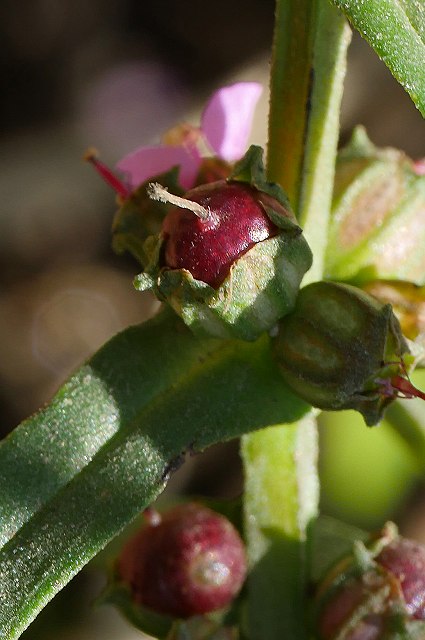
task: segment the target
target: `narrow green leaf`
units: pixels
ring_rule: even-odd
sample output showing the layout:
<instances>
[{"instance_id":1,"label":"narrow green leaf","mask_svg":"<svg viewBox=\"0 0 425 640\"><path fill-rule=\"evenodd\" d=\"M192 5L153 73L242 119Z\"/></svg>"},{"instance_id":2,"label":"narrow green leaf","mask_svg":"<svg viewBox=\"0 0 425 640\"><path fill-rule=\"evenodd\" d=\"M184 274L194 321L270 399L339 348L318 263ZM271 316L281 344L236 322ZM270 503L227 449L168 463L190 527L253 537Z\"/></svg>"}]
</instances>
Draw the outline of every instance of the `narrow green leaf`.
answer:
<instances>
[{"instance_id":1,"label":"narrow green leaf","mask_svg":"<svg viewBox=\"0 0 425 640\"><path fill-rule=\"evenodd\" d=\"M423 0L361 0L331 0L335 5L342 10L353 25L368 42L388 67L394 76L410 95L415 104L425 117L425 6Z\"/></svg>"},{"instance_id":2,"label":"narrow green leaf","mask_svg":"<svg viewBox=\"0 0 425 640\"><path fill-rule=\"evenodd\" d=\"M253 343L195 338L175 315L165 310L155 319L141 326L128 329L113 339L64 385L47 408L25 422L0 445L0 637L4 640L17 638L47 602L115 535L161 492L169 475L185 451L196 452L215 442L235 437L250 430L284 421L291 422L301 417L308 408L284 386L272 358L267 335Z\"/></svg>"}]
</instances>

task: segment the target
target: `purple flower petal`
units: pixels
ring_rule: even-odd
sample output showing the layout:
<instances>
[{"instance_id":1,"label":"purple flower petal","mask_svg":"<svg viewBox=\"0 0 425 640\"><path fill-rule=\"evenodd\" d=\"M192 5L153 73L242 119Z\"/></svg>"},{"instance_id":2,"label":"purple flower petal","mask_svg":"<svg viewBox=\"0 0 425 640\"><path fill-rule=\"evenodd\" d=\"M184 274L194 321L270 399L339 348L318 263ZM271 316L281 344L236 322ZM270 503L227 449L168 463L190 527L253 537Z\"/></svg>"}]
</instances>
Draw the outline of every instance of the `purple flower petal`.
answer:
<instances>
[{"instance_id":1,"label":"purple flower petal","mask_svg":"<svg viewBox=\"0 0 425 640\"><path fill-rule=\"evenodd\" d=\"M181 146L175 146L157 145L141 147L123 158L117 163L117 168L125 174L130 187L133 190L149 179L172 168L173 166L180 165L179 181L184 189L190 189L194 183L202 160L195 150L191 153L187 151L185 147Z\"/></svg>"},{"instance_id":2,"label":"purple flower petal","mask_svg":"<svg viewBox=\"0 0 425 640\"><path fill-rule=\"evenodd\" d=\"M261 85L254 82L241 82L222 88L215 92L207 104L202 115L201 126L204 135L210 145L217 155L228 162L232 162L240 158L246 150L255 108L262 91Z\"/></svg>"}]
</instances>

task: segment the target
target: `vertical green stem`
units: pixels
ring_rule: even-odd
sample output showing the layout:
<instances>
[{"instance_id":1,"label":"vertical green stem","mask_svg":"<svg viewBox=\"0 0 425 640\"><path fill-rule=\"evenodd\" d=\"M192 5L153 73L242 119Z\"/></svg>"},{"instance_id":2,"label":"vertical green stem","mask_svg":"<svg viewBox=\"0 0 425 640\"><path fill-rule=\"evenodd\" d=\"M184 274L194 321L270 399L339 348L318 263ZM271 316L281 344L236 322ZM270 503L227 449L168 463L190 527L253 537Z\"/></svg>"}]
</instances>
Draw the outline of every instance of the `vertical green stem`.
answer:
<instances>
[{"instance_id":1,"label":"vertical green stem","mask_svg":"<svg viewBox=\"0 0 425 640\"><path fill-rule=\"evenodd\" d=\"M271 67L268 156L268 173L269 179L280 184L285 190L296 213L299 195L302 170L312 67L311 63L313 43L312 25L314 0L290 0L286 1L276 0L275 29Z\"/></svg>"},{"instance_id":2,"label":"vertical green stem","mask_svg":"<svg viewBox=\"0 0 425 640\"><path fill-rule=\"evenodd\" d=\"M306 546L306 530L316 515L319 490L316 466L317 450L317 431L314 419L311 415L296 424L272 427L260 431L252 436L243 436L242 450L246 473L245 497L246 531L249 563L252 568L248 589L248 637L257 640L279 639L292 640L303 640L306 636L306 614L304 598L305 585L307 577Z\"/></svg>"},{"instance_id":3,"label":"vertical green stem","mask_svg":"<svg viewBox=\"0 0 425 640\"><path fill-rule=\"evenodd\" d=\"M339 117L346 66L347 49L351 38L351 32L345 19L327 0L317 0L316 11L312 81L309 108L306 112L307 118L300 195L297 209L299 220L314 255L313 265L304 283L316 281L322 279L333 187L336 155L339 133Z\"/></svg>"},{"instance_id":4,"label":"vertical green stem","mask_svg":"<svg viewBox=\"0 0 425 640\"><path fill-rule=\"evenodd\" d=\"M297 216L304 228L314 256L314 267L308 275L309 281L321 279L332 190L338 131L339 113L349 33L345 20L326 0L277 0L276 21L272 62L268 159L268 177L280 183L287 192ZM245 516L249 558L252 569L248 585L247 633L250 640L302 640L307 637L305 595L308 566L308 530L317 513L319 488L317 469L317 432L314 416L310 416L295 425L280 425L244 437L242 449L246 477Z\"/></svg>"}]
</instances>

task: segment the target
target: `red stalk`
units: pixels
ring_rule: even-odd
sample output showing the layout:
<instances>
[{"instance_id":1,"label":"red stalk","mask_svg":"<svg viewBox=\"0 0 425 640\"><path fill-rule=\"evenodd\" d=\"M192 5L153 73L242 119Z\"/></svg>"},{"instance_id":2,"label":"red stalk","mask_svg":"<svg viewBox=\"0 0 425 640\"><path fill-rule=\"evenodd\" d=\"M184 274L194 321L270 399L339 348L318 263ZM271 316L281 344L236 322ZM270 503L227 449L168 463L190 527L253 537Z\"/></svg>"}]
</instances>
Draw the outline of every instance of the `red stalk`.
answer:
<instances>
[{"instance_id":1,"label":"red stalk","mask_svg":"<svg viewBox=\"0 0 425 640\"><path fill-rule=\"evenodd\" d=\"M85 154L84 159L93 165L96 170L106 183L119 195L125 199L129 197L131 192L129 188L125 185L123 181L118 178L110 168L106 166L103 162L99 160L95 151L91 149Z\"/></svg>"},{"instance_id":2,"label":"red stalk","mask_svg":"<svg viewBox=\"0 0 425 640\"><path fill-rule=\"evenodd\" d=\"M395 390L399 391L406 398L414 398L416 397L425 400L425 393L419 390L407 379L397 375L391 378L391 387Z\"/></svg>"}]
</instances>

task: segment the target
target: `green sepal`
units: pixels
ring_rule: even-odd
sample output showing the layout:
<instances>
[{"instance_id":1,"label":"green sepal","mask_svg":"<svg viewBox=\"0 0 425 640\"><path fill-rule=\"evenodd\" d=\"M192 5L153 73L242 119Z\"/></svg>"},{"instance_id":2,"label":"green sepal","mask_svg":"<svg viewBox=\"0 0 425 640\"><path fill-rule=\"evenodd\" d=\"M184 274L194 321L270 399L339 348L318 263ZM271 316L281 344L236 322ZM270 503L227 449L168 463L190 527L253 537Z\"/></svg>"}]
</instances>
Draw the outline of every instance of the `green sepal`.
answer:
<instances>
[{"instance_id":1,"label":"green sepal","mask_svg":"<svg viewBox=\"0 0 425 640\"><path fill-rule=\"evenodd\" d=\"M132 625L139 630L160 640L165 640L173 626L174 619L157 613L144 607L133 600L130 589L124 582L120 581L112 569L107 586L96 600L94 605L102 605L107 604L115 606Z\"/></svg>"},{"instance_id":2,"label":"green sepal","mask_svg":"<svg viewBox=\"0 0 425 640\"><path fill-rule=\"evenodd\" d=\"M238 640L239 634L236 627L225 627L219 622L212 619L208 616L198 616L185 620L179 620L175 622L166 640Z\"/></svg>"},{"instance_id":3,"label":"green sepal","mask_svg":"<svg viewBox=\"0 0 425 640\"><path fill-rule=\"evenodd\" d=\"M425 285L425 272L423 264L423 249L425 245L425 226L423 222L423 213L425 206L425 177L416 174L411 160L401 151L390 148L379 149L373 145L362 127L357 127L348 145L339 152L336 165L335 183L325 264L325 276L330 279L349 281L358 284L380 279L409 281L418 285Z\"/></svg>"},{"instance_id":4,"label":"green sepal","mask_svg":"<svg viewBox=\"0 0 425 640\"><path fill-rule=\"evenodd\" d=\"M395 397L383 393L381 381L399 374L401 366L409 367L408 346L402 335L398 321L392 311L391 305L384 305L360 289L343 283L317 282L302 289L298 297L294 311L280 321L278 334L275 340L275 353L284 379L300 396L318 408L330 410L354 409L360 412L369 426L377 424L382 417L384 409Z\"/></svg>"},{"instance_id":5,"label":"green sepal","mask_svg":"<svg viewBox=\"0 0 425 640\"><path fill-rule=\"evenodd\" d=\"M162 222L172 205L151 199L147 193L146 186L152 182L158 182L176 195L183 195L184 192L178 181L179 167L175 166L167 172L154 176L140 186L125 200L115 216L112 228L112 247L116 253L121 254L128 250L142 265L146 266L148 259L145 249L145 242L148 237L160 233Z\"/></svg>"},{"instance_id":6,"label":"green sepal","mask_svg":"<svg viewBox=\"0 0 425 640\"><path fill-rule=\"evenodd\" d=\"M282 316L286 315L294 306L302 277L311 265L311 253L299 227L289 220L284 219L282 223L282 233L256 244L234 263L229 274L220 286L216 289L201 281L194 279L190 273L183 269L175 270L159 267L162 239L149 240L150 260L145 272L135 278L135 287L142 290L151 287L159 300L166 300L196 335L255 340L264 332L272 328Z\"/></svg>"},{"instance_id":7,"label":"green sepal","mask_svg":"<svg viewBox=\"0 0 425 640\"><path fill-rule=\"evenodd\" d=\"M293 216L289 200L281 186L276 183L267 181L265 168L263 160L263 149L259 146L255 145L251 145L243 157L236 163L232 172L228 178L228 181L235 181L247 183L258 190L267 194L282 204L288 211Z\"/></svg>"}]
</instances>

